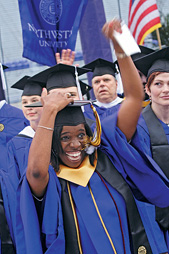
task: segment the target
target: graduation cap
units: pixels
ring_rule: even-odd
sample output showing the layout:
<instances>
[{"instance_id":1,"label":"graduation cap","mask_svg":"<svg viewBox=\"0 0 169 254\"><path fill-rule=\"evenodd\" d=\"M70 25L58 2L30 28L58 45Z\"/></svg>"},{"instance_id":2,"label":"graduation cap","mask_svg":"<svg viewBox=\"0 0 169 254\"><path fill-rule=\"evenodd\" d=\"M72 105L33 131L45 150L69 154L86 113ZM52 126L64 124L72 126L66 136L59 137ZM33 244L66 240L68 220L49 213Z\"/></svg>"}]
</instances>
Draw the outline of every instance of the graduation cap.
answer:
<instances>
[{"instance_id":1,"label":"graduation cap","mask_svg":"<svg viewBox=\"0 0 169 254\"><path fill-rule=\"evenodd\" d=\"M97 100L74 100L73 103L68 104L67 106L70 107L75 107L84 106L91 103L95 102ZM27 105L24 106L26 107L43 107L42 103L40 101Z\"/></svg>"},{"instance_id":2,"label":"graduation cap","mask_svg":"<svg viewBox=\"0 0 169 254\"><path fill-rule=\"evenodd\" d=\"M63 88L72 87L77 87L77 84L76 75L80 76L81 75L86 73L90 71L89 69L86 69L78 67L62 64L60 63L37 74L32 77L31 80L38 82L42 82L46 83L46 87L48 91L49 91L56 88ZM86 94L86 85L84 86L83 82L81 91L82 89ZM77 70L77 74L76 72Z\"/></svg>"},{"instance_id":3,"label":"graduation cap","mask_svg":"<svg viewBox=\"0 0 169 254\"><path fill-rule=\"evenodd\" d=\"M116 71L117 73L115 66L115 64L109 61L99 58L83 66L83 68L87 68L92 70L93 74L93 79L96 76L101 76L107 74L113 75L115 78Z\"/></svg>"},{"instance_id":4,"label":"graduation cap","mask_svg":"<svg viewBox=\"0 0 169 254\"><path fill-rule=\"evenodd\" d=\"M3 71L4 70L8 68L7 66L2 64Z\"/></svg>"},{"instance_id":5,"label":"graduation cap","mask_svg":"<svg viewBox=\"0 0 169 254\"><path fill-rule=\"evenodd\" d=\"M30 76L25 76L22 78L13 85L12 84L11 88L15 88L21 90L23 90L22 96L29 96L36 95L41 96L43 86L44 87L45 87L45 83L33 81L30 78Z\"/></svg>"},{"instance_id":6,"label":"graduation cap","mask_svg":"<svg viewBox=\"0 0 169 254\"><path fill-rule=\"evenodd\" d=\"M57 113L55 121L55 127L64 126L75 126L81 124L87 124L86 120L82 111L81 106L84 106L83 101L79 102L79 103L74 105L74 107L72 107L69 105ZM88 140L87 139L87 144L90 145L95 146L99 146L101 141L101 125L99 117L97 112L95 108L92 104L91 101L86 101L86 103L90 104L96 119L96 130L92 137Z\"/></svg>"},{"instance_id":7,"label":"graduation cap","mask_svg":"<svg viewBox=\"0 0 169 254\"><path fill-rule=\"evenodd\" d=\"M55 122L55 126L74 126L78 125L82 123L84 124L86 123L84 115L81 109L81 104L80 106L70 107L68 106L63 109L64 110L59 111L56 117Z\"/></svg>"},{"instance_id":8,"label":"graduation cap","mask_svg":"<svg viewBox=\"0 0 169 254\"><path fill-rule=\"evenodd\" d=\"M136 53L131 55L132 60L134 61L142 57L154 52L154 50L150 48L140 45L139 46L139 47L141 51L140 53Z\"/></svg>"},{"instance_id":9,"label":"graduation cap","mask_svg":"<svg viewBox=\"0 0 169 254\"><path fill-rule=\"evenodd\" d=\"M80 85L82 94L83 95L87 94L87 93L93 88L81 80L79 80Z\"/></svg>"},{"instance_id":10,"label":"graduation cap","mask_svg":"<svg viewBox=\"0 0 169 254\"><path fill-rule=\"evenodd\" d=\"M142 57L135 61L135 64L137 68L138 69L147 77L147 81L149 77L153 72L158 72L156 71L163 72L169 72L169 47L166 47L162 49L149 54L143 57Z\"/></svg>"}]
</instances>

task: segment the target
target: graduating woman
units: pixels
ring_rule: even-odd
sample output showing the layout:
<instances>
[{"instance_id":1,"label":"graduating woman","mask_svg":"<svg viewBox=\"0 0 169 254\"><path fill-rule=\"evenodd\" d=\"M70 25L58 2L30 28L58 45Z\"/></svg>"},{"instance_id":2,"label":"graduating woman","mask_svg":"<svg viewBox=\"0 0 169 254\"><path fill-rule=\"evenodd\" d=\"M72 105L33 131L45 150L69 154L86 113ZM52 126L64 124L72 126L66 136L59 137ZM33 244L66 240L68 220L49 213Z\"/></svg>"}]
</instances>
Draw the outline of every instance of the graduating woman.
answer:
<instances>
[{"instance_id":1,"label":"graduating woman","mask_svg":"<svg viewBox=\"0 0 169 254\"><path fill-rule=\"evenodd\" d=\"M31 82L28 76L23 77L23 78L13 85L13 87L19 89L23 90L22 97L22 107L23 115L30 125L27 125L22 131L21 128L18 135L11 138L7 145L7 152L6 150L7 158L7 164L0 172L0 213L1 221L0 225L1 245L0 250L1 248L2 253L7 254L18 253L15 238L15 231L16 215L15 217L16 200L15 193L19 183L21 177L27 164L28 159L28 155L31 142L36 130L42 112L42 108L31 109L29 108L27 109L23 106L35 102L40 101L41 94L43 85L36 82ZM19 122L19 113L17 119Z\"/></svg>"},{"instance_id":2,"label":"graduating woman","mask_svg":"<svg viewBox=\"0 0 169 254\"><path fill-rule=\"evenodd\" d=\"M138 122L137 131L134 136L132 141L133 145L138 146L138 142L141 143L142 150L146 153L153 158L160 167L167 178L169 178L169 161L168 157L169 137L169 129L168 125L169 121L169 47L157 51L139 59L135 61L137 68L147 77L146 92L149 95L151 102L143 111L142 115ZM168 236L169 224L169 209L160 209L156 207L152 213L152 214L162 229L166 237L167 244L169 250L169 240Z\"/></svg>"},{"instance_id":3,"label":"graduating woman","mask_svg":"<svg viewBox=\"0 0 169 254\"><path fill-rule=\"evenodd\" d=\"M29 121L24 117L22 110L11 105L6 102L4 98L3 100L3 90L1 90L0 93L2 93L0 97L0 152L1 150L0 157L0 168L6 168L7 160L7 142L13 137L18 134L18 132L28 125L29 125ZM9 68L3 65L2 65L4 69Z\"/></svg>"},{"instance_id":4,"label":"graduating woman","mask_svg":"<svg viewBox=\"0 0 169 254\"><path fill-rule=\"evenodd\" d=\"M100 128L99 121L97 118L97 134L93 139L80 107L66 106L73 102L72 98L62 92L55 92L42 96L43 112L34 138L30 150L27 171L21 182L18 192L18 207L17 212L20 222L17 226L17 239L25 238L25 242L20 243L20 248L26 248L26 253L136 253L157 253L156 246L151 242L151 238L147 234L148 225L144 225L137 207L134 195L138 198L145 196L147 200L163 207L169 205L168 188L168 180L151 158L147 158L143 153L134 149L128 142L133 136L142 107L143 89L138 73L130 57L126 56L114 39L113 34L114 29L121 33L121 27L118 19L104 25L103 31L107 37L112 39L120 67L126 98L117 114L110 116L102 122L102 138L100 148L95 149L100 143ZM150 188L160 187L152 192ZM34 201L32 199L32 192L34 196ZM30 230L34 231L30 236ZM35 200L36 210L34 206Z\"/></svg>"},{"instance_id":5,"label":"graduating woman","mask_svg":"<svg viewBox=\"0 0 169 254\"><path fill-rule=\"evenodd\" d=\"M30 78L29 76L25 76L13 85L12 87L23 91L22 96L22 110L26 119L28 119L31 124L18 133L18 135L11 139L7 146L8 152L8 164L7 169L10 174L10 177L14 185L17 188L18 181L21 177L24 171L27 166L29 150L31 143L36 131L42 112L42 107L25 107L29 104L40 102L42 90L45 86L50 93L55 89L59 90L64 91L71 94L72 98L74 98L74 94L77 94L77 88L75 82L71 82L66 86L59 86L60 82L59 77L57 70L60 66L59 64L42 72L39 79L35 81L36 78ZM50 77L44 80L41 75L46 72L52 74L52 80L55 75L54 85L50 86ZM81 86L82 92L83 96L90 88L86 85L82 84ZM66 65L62 65L62 68L68 66Z\"/></svg>"},{"instance_id":6,"label":"graduating woman","mask_svg":"<svg viewBox=\"0 0 169 254\"><path fill-rule=\"evenodd\" d=\"M12 214L14 213L13 204L10 200L9 196L12 192L14 200L14 192L12 187L8 181L6 184L7 176L7 165L8 161L7 154L7 142L20 131L29 124L29 121L24 117L23 112L19 109L7 104L5 100L1 100L0 103L0 253L5 254L12 254L16 253L15 246L13 223Z\"/></svg>"},{"instance_id":7,"label":"graduating woman","mask_svg":"<svg viewBox=\"0 0 169 254\"><path fill-rule=\"evenodd\" d=\"M31 124L27 126L8 142L7 146L8 156L8 163L7 170L14 185L17 188L18 183L20 178L23 173L23 172L27 165L29 149L40 119L42 111L42 108L37 107L35 108L26 108L25 106L31 103L34 103L40 101L43 86L45 86L45 84L41 82L36 82L30 81L30 77L28 76L24 76L24 77L14 84L12 87L23 91L22 94L22 110L25 117L30 123Z\"/></svg>"}]
</instances>

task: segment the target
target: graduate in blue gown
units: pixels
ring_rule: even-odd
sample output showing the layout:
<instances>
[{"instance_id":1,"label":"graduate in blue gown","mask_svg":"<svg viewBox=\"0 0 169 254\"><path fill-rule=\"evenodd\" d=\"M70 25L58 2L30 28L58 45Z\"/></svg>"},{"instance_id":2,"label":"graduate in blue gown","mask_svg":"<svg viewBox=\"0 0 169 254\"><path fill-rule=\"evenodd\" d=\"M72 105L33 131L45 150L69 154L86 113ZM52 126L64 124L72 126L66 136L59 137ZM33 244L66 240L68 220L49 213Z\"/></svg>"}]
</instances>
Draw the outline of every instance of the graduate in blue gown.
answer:
<instances>
[{"instance_id":1,"label":"graduate in blue gown","mask_svg":"<svg viewBox=\"0 0 169 254\"><path fill-rule=\"evenodd\" d=\"M7 151L6 146L8 141L22 129L27 124L23 114L21 110L10 105L6 103L4 94L1 94L0 109L0 253L5 254L15 254L15 242L12 221L13 210L14 209L10 210L9 203L10 197L9 199L8 190L10 190L10 193L13 193L13 189L10 188L10 183L6 184L5 178L5 172L7 161ZM3 92L2 88L0 92L4 93ZM4 65L3 68L7 68ZM14 195L13 198L14 201Z\"/></svg>"},{"instance_id":2,"label":"graduate in blue gown","mask_svg":"<svg viewBox=\"0 0 169 254\"><path fill-rule=\"evenodd\" d=\"M0 172L0 253L3 254L15 254L16 252L15 233L14 234L15 225L14 221L16 221L15 218L15 193L13 188L9 181L8 175L7 175L5 171L1 169Z\"/></svg>"},{"instance_id":3,"label":"graduate in blue gown","mask_svg":"<svg viewBox=\"0 0 169 254\"><path fill-rule=\"evenodd\" d=\"M6 158L7 152L6 147L7 143L12 137L16 135L25 127L29 124L29 121L24 117L23 112L19 109L8 104L7 104L5 100L1 100L3 101L0 101L0 148L1 152L0 157L0 168L6 168Z\"/></svg>"},{"instance_id":4,"label":"graduate in blue gown","mask_svg":"<svg viewBox=\"0 0 169 254\"><path fill-rule=\"evenodd\" d=\"M137 130L132 141L133 145L138 146L138 143L140 143L143 151L154 159L163 171L165 175L169 178L169 163L168 158L169 136L169 129L168 125L169 121L169 109L169 89L168 85L169 79L169 47L159 50L135 61L135 63L138 69L143 72L143 74L147 76L146 93L150 96L151 102L143 111L138 123ZM166 236L166 240L169 250L169 240L168 236L169 222L169 215L168 217L169 210L168 208L164 209L160 209L156 207L153 212L153 217L159 224L161 228Z\"/></svg>"},{"instance_id":5,"label":"graduate in blue gown","mask_svg":"<svg viewBox=\"0 0 169 254\"><path fill-rule=\"evenodd\" d=\"M7 170L9 173L11 179L16 189L17 187L20 179L27 165L29 150L32 140L35 134L36 129L40 119L42 111L42 108L26 108L25 105L26 105L40 101L41 97L42 89L45 84L41 82L36 82L30 81L30 77L28 76L24 76L24 77L15 83L12 87L23 91L22 96L21 94L22 100L22 110L26 119L30 122L30 125L21 130L18 134L9 141L7 145L8 155L8 163Z\"/></svg>"},{"instance_id":6,"label":"graduate in blue gown","mask_svg":"<svg viewBox=\"0 0 169 254\"><path fill-rule=\"evenodd\" d=\"M8 144L8 172L10 173L10 177L14 184L17 189L18 182L21 177L27 166L28 157L29 151L30 146L39 122L42 111L42 107L27 108L26 105L40 101L41 97L42 89L43 87L47 87L48 91L56 89L65 89L65 92L67 92L67 88L72 92L69 87L58 87L58 81L52 88L45 84L47 83L42 82L43 78L38 81L31 80L29 76L24 76L22 79L15 83L12 87L23 91L22 96L22 109L25 116L29 121L30 125L25 128L14 137ZM88 85L81 84L82 92L82 96L90 89ZM72 87L76 89L76 87Z\"/></svg>"},{"instance_id":7,"label":"graduate in blue gown","mask_svg":"<svg viewBox=\"0 0 169 254\"><path fill-rule=\"evenodd\" d=\"M134 62L140 58L154 52L156 50L151 49L153 48L146 47L142 45L139 45L139 49L140 47L141 52L137 53L131 55L131 57ZM143 108L147 106L150 102L149 97L145 90L146 80L146 76L138 69L139 74L142 81L143 86L144 88L144 92L145 94L143 104Z\"/></svg>"},{"instance_id":8,"label":"graduate in blue gown","mask_svg":"<svg viewBox=\"0 0 169 254\"><path fill-rule=\"evenodd\" d=\"M101 120L108 116L108 115L112 115L114 113L118 112L120 106L123 99L117 96L117 88L118 84L116 78L116 76L118 72L116 67L117 63L113 63L100 58L97 59L83 66L83 68L86 68L91 69L92 73L93 71L92 78L92 85L94 94L97 100L93 103L99 115L100 119ZM90 105L86 105L84 108L85 116L93 120L95 120L95 118L93 114L90 109Z\"/></svg>"},{"instance_id":9,"label":"graduate in blue gown","mask_svg":"<svg viewBox=\"0 0 169 254\"><path fill-rule=\"evenodd\" d=\"M18 233L16 239L24 239L21 244L31 253L35 253L34 246L39 249L40 254L43 250L47 253L135 253L143 251L149 253L160 253L152 239L149 230L150 225L144 225L136 204L136 197L144 201L152 202L162 207L169 205L169 197L168 180L154 161L140 150L137 150L128 143L134 133L142 106L142 98L143 94L141 80L129 56L119 60L126 94L126 98L118 113L105 119L102 123L102 138L100 147L96 150L92 147L100 144L100 127L98 119L98 135L92 139L92 135L79 108L73 107L64 107L73 101L71 97L61 92L49 94L43 97L43 112L35 136L31 145L26 176L23 175L17 194L18 199L17 216L18 221L16 229ZM105 25L104 30L107 36L113 40L116 52L124 53L112 36L113 28L120 32L120 24L117 20ZM47 249L40 247L40 232L43 244ZM35 228L34 236L29 234ZM159 251L166 252L165 246ZM128 73L132 74L128 79ZM36 209L34 205L35 199ZM33 201L32 192L34 196Z\"/></svg>"},{"instance_id":10,"label":"graduate in blue gown","mask_svg":"<svg viewBox=\"0 0 169 254\"><path fill-rule=\"evenodd\" d=\"M108 116L118 112L120 107L121 103L115 104L119 99L116 93L112 94L117 98L109 103L106 101L110 98L110 94L108 98L108 89L110 85L116 87L117 85L115 82L116 69L115 67L116 65L110 62L106 61L102 59L98 59L84 66L84 67L91 68L93 72L92 83L95 95L96 95L97 101L93 103L99 115L101 121ZM152 233L156 238L158 243L157 246L161 245L162 246L166 246L165 241L164 234L162 230L158 224L154 219L152 215L154 214L154 207L150 204L145 204L147 203L142 204L142 202L138 202L137 204L141 211L146 222L148 220L153 226ZM135 61L140 58L144 56L154 52L154 50L148 48L143 46L139 46L141 51L140 53L137 53L131 56L133 61ZM90 109L90 105L86 105L84 115L94 120L94 115ZM142 135L140 130L139 132L144 139L141 145L146 147L146 142L151 142L146 137L146 133ZM138 69L144 88L146 79L145 75L140 71ZM145 92L145 97L143 103L143 107L149 104L149 99L147 102L147 95ZM150 146L148 143L148 148L150 152ZM112 76L110 80L110 75ZM139 123L138 127L141 125ZM108 103L103 103L103 102L107 102ZM101 102L99 101L97 100L101 100Z\"/></svg>"},{"instance_id":11,"label":"graduate in blue gown","mask_svg":"<svg viewBox=\"0 0 169 254\"><path fill-rule=\"evenodd\" d=\"M13 138L11 138L7 144L6 154L7 160L6 167L4 164L1 170L1 183L3 199L4 208L4 212L6 216L7 222L12 240L11 240L16 249L15 234L15 222L16 222L15 218L16 198L15 194L17 186L18 186L19 180L23 172L22 171L27 165L27 160L29 151L29 147L32 139L34 135L34 129L36 127L36 123L40 117L40 112L42 112L42 108L36 110L28 109L23 110L24 116L21 110L10 111L13 120L13 124L18 121L18 124L22 124L21 118L24 118L31 125L25 127L25 129L23 124L22 126L23 130L21 129L15 130L15 134ZM15 84L17 88L24 90L22 96L22 105L40 100L40 96L42 91L42 86L28 82L29 77L25 75L25 77ZM6 246L5 252L4 252L3 247L4 243L2 246L2 253L11 253L11 246L4 245ZM1 224L0 230L4 230L4 228ZM31 87L33 87L34 93L31 92ZM6 235L4 231L1 239L3 242L3 234ZM10 240L6 239L6 243ZM16 111L17 114L15 118ZM18 134L19 130L21 132ZM1 206L1 211L3 208Z\"/></svg>"}]
</instances>

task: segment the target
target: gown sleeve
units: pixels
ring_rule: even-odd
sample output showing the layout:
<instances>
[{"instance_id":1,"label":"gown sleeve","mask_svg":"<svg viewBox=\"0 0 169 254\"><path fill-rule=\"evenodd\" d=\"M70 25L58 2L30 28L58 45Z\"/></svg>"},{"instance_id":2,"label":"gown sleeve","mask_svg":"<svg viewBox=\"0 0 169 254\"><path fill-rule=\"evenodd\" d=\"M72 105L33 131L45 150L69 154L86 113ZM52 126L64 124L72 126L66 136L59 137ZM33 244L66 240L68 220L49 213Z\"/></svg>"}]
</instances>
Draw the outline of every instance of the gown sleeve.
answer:
<instances>
[{"instance_id":1,"label":"gown sleeve","mask_svg":"<svg viewBox=\"0 0 169 254\"><path fill-rule=\"evenodd\" d=\"M141 195L142 195L151 203L157 206L161 207L165 207L169 206L169 181L159 167L151 157L142 151L141 147L141 143L137 142L139 143L135 147L128 143L125 136L119 129L116 125L117 119L117 114L113 114L112 116L109 116L102 121L102 143L100 149L107 154L113 163L116 168L122 175L127 182L133 189L137 189Z\"/></svg>"},{"instance_id":2,"label":"gown sleeve","mask_svg":"<svg viewBox=\"0 0 169 254\"><path fill-rule=\"evenodd\" d=\"M65 244L63 222L61 205L60 198L60 187L59 182L52 167L49 167L49 181L45 195L44 200L42 200L42 204L40 209L44 209L42 213L36 210L35 202L25 175L24 174L21 180L17 192L16 223L17 227L16 235L18 246L21 238L23 240L18 253L24 253L39 254L44 253L43 245L45 248L45 254L51 254L55 252L59 254L65 253ZM40 219L38 215L42 216Z\"/></svg>"}]
</instances>

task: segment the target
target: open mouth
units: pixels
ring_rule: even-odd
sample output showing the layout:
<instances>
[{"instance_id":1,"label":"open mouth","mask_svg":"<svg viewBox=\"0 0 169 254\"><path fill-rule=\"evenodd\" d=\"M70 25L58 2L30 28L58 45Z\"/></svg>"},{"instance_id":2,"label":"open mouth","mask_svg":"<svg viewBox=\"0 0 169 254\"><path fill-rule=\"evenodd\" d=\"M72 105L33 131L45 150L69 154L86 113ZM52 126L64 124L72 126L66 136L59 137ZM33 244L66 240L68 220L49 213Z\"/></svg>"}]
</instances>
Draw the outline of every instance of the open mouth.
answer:
<instances>
[{"instance_id":1,"label":"open mouth","mask_svg":"<svg viewBox=\"0 0 169 254\"><path fill-rule=\"evenodd\" d=\"M79 151L77 152L66 152L66 154L69 160L74 161L80 160L81 158L81 152Z\"/></svg>"}]
</instances>

